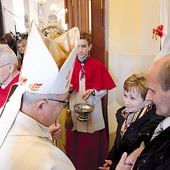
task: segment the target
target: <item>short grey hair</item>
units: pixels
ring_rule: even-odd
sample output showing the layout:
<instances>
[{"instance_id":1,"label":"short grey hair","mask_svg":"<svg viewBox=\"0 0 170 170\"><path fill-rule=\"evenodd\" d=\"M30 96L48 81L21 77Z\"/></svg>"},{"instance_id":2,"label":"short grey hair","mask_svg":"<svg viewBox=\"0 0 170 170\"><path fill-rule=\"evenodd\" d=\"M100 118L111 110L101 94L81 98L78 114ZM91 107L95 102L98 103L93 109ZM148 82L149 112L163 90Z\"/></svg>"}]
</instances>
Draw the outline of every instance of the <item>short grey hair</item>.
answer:
<instances>
[{"instance_id":1,"label":"short grey hair","mask_svg":"<svg viewBox=\"0 0 170 170\"><path fill-rule=\"evenodd\" d=\"M14 64L17 69L18 66L18 60L16 55L13 51L9 46L4 44L0 44L0 60L4 60L2 61L8 62Z\"/></svg>"},{"instance_id":2,"label":"short grey hair","mask_svg":"<svg viewBox=\"0 0 170 170\"><path fill-rule=\"evenodd\" d=\"M166 91L170 90L170 59L165 62L164 63L161 67L159 72L158 75L158 80L161 85L162 89L165 91Z\"/></svg>"},{"instance_id":3,"label":"short grey hair","mask_svg":"<svg viewBox=\"0 0 170 170\"><path fill-rule=\"evenodd\" d=\"M40 100L51 99L56 99L57 98L57 94L40 94L26 91L23 95L22 98L23 105L24 104L31 105L35 103Z\"/></svg>"}]
</instances>

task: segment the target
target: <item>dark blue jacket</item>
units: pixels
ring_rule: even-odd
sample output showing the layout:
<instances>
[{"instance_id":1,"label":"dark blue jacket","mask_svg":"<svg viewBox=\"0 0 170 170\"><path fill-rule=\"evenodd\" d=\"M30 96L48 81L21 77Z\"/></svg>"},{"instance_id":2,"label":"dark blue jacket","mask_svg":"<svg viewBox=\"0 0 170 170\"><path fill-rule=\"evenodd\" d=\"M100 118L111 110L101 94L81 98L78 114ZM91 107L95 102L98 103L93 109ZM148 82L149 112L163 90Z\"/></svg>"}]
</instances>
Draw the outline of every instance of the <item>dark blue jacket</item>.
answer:
<instances>
[{"instance_id":1,"label":"dark blue jacket","mask_svg":"<svg viewBox=\"0 0 170 170\"><path fill-rule=\"evenodd\" d=\"M133 169L136 170L170 170L170 127L169 127L166 129L145 146L145 148L141 154L138 158Z\"/></svg>"},{"instance_id":2,"label":"dark blue jacket","mask_svg":"<svg viewBox=\"0 0 170 170\"><path fill-rule=\"evenodd\" d=\"M146 145L150 140L154 131L157 126L164 118L165 117L156 115L155 111L156 111L154 104L152 108L148 113L147 113L139 119L132 123L127 130L124 135L122 139L121 140L120 131L121 127L124 121L124 117L121 114L122 110L126 108L124 107L121 108L117 111L116 116L118 124L118 125L116 133L116 138L113 146L108 155L107 159L112 161L113 162L110 168L111 170L115 169L116 166L120 159L122 154L125 152L126 152L129 154L139 147L142 141L146 141L145 142Z\"/></svg>"}]
</instances>

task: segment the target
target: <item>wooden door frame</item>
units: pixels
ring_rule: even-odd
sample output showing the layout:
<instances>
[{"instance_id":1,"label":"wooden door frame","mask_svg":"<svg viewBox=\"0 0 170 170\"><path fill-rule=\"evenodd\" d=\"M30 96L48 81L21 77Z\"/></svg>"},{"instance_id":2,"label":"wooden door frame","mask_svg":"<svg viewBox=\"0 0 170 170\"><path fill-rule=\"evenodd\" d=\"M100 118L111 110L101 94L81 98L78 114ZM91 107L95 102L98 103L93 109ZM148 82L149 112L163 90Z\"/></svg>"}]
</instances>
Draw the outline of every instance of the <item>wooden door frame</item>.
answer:
<instances>
[{"instance_id":1,"label":"wooden door frame","mask_svg":"<svg viewBox=\"0 0 170 170\"><path fill-rule=\"evenodd\" d=\"M3 12L3 8L1 0L0 2L0 36L1 38L4 34L4 24L3 15L4 17Z\"/></svg>"},{"instance_id":2,"label":"wooden door frame","mask_svg":"<svg viewBox=\"0 0 170 170\"><path fill-rule=\"evenodd\" d=\"M105 0L96 0L98 1L91 0L91 25L92 31L92 42L93 46L91 52L93 57L94 57L99 60L108 68L108 56L105 49ZM108 103L108 95L105 95L102 99L102 105L103 115L107 132L108 138L109 136L108 117L108 111L107 107Z\"/></svg>"}]
</instances>

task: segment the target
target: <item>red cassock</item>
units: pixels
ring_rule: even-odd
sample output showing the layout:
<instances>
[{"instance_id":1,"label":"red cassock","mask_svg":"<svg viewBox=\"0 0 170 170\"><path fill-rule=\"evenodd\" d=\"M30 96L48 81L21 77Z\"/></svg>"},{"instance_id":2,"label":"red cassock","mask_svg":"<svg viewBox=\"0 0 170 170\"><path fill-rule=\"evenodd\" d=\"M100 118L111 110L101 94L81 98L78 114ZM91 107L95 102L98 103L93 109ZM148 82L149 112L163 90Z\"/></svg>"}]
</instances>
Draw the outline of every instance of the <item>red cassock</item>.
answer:
<instances>
[{"instance_id":1,"label":"red cassock","mask_svg":"<svg viewBox=\"0 0 170 170\"><path fill-rule=\"evenodd\" d=\"M67 131L67 154L75 166L77 170L97 170L98 166L102 166L103 165L109 151L108 146L108 141L106 133L106 129L105 128L92 133L88 133L78 132L77 130L71 131ZM103 63L96 59L92 57L89 57L86 62L82 63L76 59L75 64L73 71L72 77L71 84L73 84L74 89L77 93L79 90L79 74L81 73L85 74L85 82L86 82L85 86L86 90L89 89L93 89L93 88L98 91L103 90L110 90L117 86L115 85L113 80L105 66L104 67Z\"/></svg>"},{"instance_id":2,"label":"red cassock","mask_svg":"<svg viewBox=\"0 0 170 170\"><path fill-rule=\"evenodd\" d=\"M12 85L18 82L19 80L19 73L18 75L14 77L14 78L4 89L0 88L0 109L2 107L5 102L7 98Z\"/></svg>"},{"instance_id":3,"label":"red cassock","mask_svg":"<svg viewBox=\"0 0 170 170\"><path fill-rule=\"evenodd\" d=\"M100 61L95 59L96 58L91 57L86 61L88 62L85 62L83 67L84 67L86 78L86 90L89 89L93 89L93 88L98 91L103 90L110 90L117 86L116 85L113 80L105 66ZM82 64L76 59L74 68L72 76L71 84L73 84L74 88L74 89L77 93L79 90L79 73L82 68Z\"/></svg>"}]
</instances>

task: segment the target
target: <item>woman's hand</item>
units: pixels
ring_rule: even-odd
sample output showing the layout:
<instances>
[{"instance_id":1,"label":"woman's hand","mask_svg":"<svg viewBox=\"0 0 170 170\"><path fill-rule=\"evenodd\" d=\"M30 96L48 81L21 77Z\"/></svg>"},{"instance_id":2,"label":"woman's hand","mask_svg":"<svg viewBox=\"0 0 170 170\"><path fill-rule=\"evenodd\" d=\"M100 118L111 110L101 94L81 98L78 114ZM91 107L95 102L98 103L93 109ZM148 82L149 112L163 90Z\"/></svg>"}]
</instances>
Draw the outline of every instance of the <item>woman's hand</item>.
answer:
<instances>
[{"instance_id":1,"label":"woman's hand","mask_svg":"<svg viewBox=\"0 0 170 170\"><path fill-rule=\"evenodd\" d=\"M110 170L110 165L111 167L112 161L110 160L105 160L105 165L104 163L103 167L99 167L100 170Z\"/></svg>"}]
</instances>

